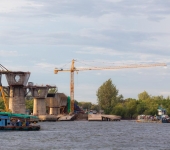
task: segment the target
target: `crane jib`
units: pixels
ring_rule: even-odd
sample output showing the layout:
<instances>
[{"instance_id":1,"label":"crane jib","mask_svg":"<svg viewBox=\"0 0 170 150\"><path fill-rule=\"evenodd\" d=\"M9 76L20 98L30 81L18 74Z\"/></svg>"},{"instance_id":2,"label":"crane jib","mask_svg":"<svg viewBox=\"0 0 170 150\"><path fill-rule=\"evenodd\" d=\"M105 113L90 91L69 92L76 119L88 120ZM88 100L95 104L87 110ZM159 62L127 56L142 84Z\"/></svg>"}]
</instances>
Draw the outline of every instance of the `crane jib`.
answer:
<instances>
[{"instance_id":1,"label":"crane jib","mask_svg":"<svg viewBox=\"0 0 170 150\"><path fill-rule=\"evenodd\" d=\"M108 70L121 69L136 68L142 68L162 66L168 66L164 63L160 63L150 64L136 64L126 65L118 66L100 67L84 68L75 68L74 63L75 65L75 61L73 58L70 69L62 69L60 70L56 68L55 67L54 72L56 75L59 71L62 72L70 72L71 74L70 79L71 77L70 82L70 89L71 105L70 103L71 108L71 112L74 112L74 72L77 71L77 72L80 71L96 70Z\"/></svg>"}]
</instances>

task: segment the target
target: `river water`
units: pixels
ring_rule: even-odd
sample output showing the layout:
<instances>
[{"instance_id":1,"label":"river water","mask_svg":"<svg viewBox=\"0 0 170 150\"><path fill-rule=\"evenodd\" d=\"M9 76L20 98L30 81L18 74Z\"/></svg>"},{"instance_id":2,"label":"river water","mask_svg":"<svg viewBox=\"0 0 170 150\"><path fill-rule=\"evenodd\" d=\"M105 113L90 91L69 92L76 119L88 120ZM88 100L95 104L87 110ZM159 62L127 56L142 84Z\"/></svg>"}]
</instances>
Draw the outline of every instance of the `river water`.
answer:
<instances>
[{"instance_id":1,"label":"river water","mask_svg":"<svg viewBox=\"0 0 170 150\"><path fill-rule=\"evenodd\" d=\"M99 122L77 121L72 121L68 122L44 122L38 123L42 126L40 131L18 131L6 132L4 131L0 132L0 150L55 150L59 149L64 150L170 150L170 124L166 123L163 124L159 123L137 123L133 121L108 122Z\"/></svg>"}]
</instances>

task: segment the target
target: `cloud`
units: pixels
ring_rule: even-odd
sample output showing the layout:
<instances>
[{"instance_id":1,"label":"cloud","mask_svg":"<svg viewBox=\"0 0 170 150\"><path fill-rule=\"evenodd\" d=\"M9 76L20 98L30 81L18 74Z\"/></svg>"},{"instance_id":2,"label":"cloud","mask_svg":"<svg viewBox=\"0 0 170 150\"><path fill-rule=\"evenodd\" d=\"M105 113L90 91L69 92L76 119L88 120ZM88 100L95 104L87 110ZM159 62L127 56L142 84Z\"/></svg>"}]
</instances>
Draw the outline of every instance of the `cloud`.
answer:
<instances>
[{"instance_id":1,"label":"cloud","mask_svg":"<svg viewBox=\"0 0 170 150\"><path fill-rule=\"evenodd\" d=\"M98 55L102 54L104 49L106 50L105 54L112 55L118 55L121 53L129 53L147 54L170 55L168 39L170 31L168 26L170 19L170 12L167 6L170 3L166 1L163 4L160 0L156 1L144 1L136 0L135 2L123 0L104 0L100 1L90 0L79 2L75 0L52 1L40 0L35 1L33 0L29 1L25 0L23 1L17 0L15 3L9 0L2 4L3 5L3 9L1 17L6 19L3 24L4 31L3 29L0 33L0 44L5 45L55 45L84 47L85 53L82 49L77 52L82 54L84 53L89 54L96 53L91 49L95 48ZM162 18L156 23L149 19L153 17ZM13 26L8 27L10 22L14 22ZM10 21L9 18L11 14L11 18L17 21ZM4 10L8 12L6 14Z\"/></svg>"},{"instance_id":2,"label":"cloud","mask_svg":"<svg viewBox=\"0 0 170 150\"><path fill-rule=\"evenodd\" d=\"M37 63L36 66L42 68L42 69L46 68L50 68L48 67L53 68L54 68L54 65L53 64L45 63Z\"/></svg>"},{"instance_id":3,"label":"cloud","mask_svg":"<svg viewBox=\"0 0 170 150\"><path fill-rule=\"evenodd\" d=\"M0 50L0 56L3 57L14 57L19 56L18 52L16 51L14 51L10 50L12 51L8 50Z\"/></svg>"},{"instance_id":4,"label":"cloud","mask_svg":"<svg viewBox=\"0 0 170 150\"><path fill-rule=\"evenodd\" d=\"M77 50L76 53L87 54L91 54L96 55L94 54L103 55L120 55L121 53L115 50L107 48L97 47L86 47L84 48L80 49L82 50Z\"/></svg>"},{"instance_id":5,"label":"cloud","mask_svg":"<svg viewBox=\"0 0 170 150\"><path fill-rule=\"evenodd\" d=\"M76 52L79 53L95 53L95 51L99 54L103 54L118 55L123 52L128 53L146 53L164 55L170 54L169 48L170 46L167 40L165 39L169 37L169 35L165 34L147 33L120 31L122 30L113 31L115 30L100 30L98 31L94 30L90 30L86 36L79 33L60 32L48 33L38 33L22 31L1 31L0 38L0 43L3 44L10 44L15 45L19 44L23 45L36 44L54 45L77 46L84 47L84 48ZM164 49L163 51L160 49ZM162 42L157 42L160 41Z\"/></svg>"},{"instance_id":6,"label":"cloud","mask_svg":"<svg viewBox=\"0 0 170 150\"><path fill-rule=\"evenodd\" d=\"M13 1L11 0L8 0L4 1L0 1L0 7L1 5L0 14L9 14L23 12L23 13L28 11L29 8L32 9L36 10L37 9L40 7L44 6L43 5L39 3L34 2L36 1L21 0L17 0Z\"/></svg>"},{"instance_id":7,"label":"cloud","mask_svg":"<svg viewBox=\"0 0 170 150\"><path fill-rule=\"evenodd\" d=\"M58 16L64 15L77 16L82 17L80 16L85 16L95 18L104 15L112 13L118 13L124 16L145 16L152 21L159 21L165 18L165 16L169 14L170 12L169 8L170 2L166 1L162 2L162 0L152 1L144 1L138 0L134 1L120 0L103 0L99 1L93 0L80 1L74 0L64 0L60 1L48 0L50 1L42 0L15 0L15 2L11 0L7 0L4 2L5 1L1 2L0 1L1 9L0 13L5 14L3 13L8 13L8 18L11 14L11 16L22 16L26 15L28 17L30 16L35 18L40 17L51 17L55 18L58 14Z\"/></svg>"}]
</instances>

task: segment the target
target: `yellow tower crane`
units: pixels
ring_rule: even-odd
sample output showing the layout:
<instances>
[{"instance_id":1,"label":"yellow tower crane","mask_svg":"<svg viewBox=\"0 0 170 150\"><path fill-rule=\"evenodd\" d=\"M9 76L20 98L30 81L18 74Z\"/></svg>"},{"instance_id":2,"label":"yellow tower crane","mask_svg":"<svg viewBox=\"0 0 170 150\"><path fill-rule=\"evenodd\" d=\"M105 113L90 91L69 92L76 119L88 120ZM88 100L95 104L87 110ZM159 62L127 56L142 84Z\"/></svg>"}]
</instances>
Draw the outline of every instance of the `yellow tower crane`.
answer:
<instances>
[{"instance_id":1,"label":"yellow tower crane","mask_svg":"<svg viewBox=\"0 0 170 150\"><path fill-rule=\"evenodd\" d=\"M6 97L2 84L1 80L2 78L2 74L6 72L8 72L8 71L5 67L0 64L0 69L1 67L0 72L0 92L2 96L2 98L4 102L5 108L5 112L10 112L8 101L6 98ZM2 70L1 71L1 69L2 69Z\"/></svg>"},{"instance_id":2,"label":"yellow tower crane","mask_svg":"<svg viewBox=\"0 0 170 150\"><path fill-rule=\"evenodd\" d=\"M61 69L59 69L55 68L54 70L54 74L57 74L59 72L69 72L71 73L70 88L71 105L71 111L73 114L74 110L74 72L90 70L112 70L119 69L134 68L144 68L151 67L164 66L168 66L164 63L160 63L150 64L139 64L127 65L121 66L105 67L100 67L84 68L78 68L80 69L75 68L74 63L75 65L75 60L73 59L71 64L71 68L67 70Z\"/></svg>"}]
</instances>

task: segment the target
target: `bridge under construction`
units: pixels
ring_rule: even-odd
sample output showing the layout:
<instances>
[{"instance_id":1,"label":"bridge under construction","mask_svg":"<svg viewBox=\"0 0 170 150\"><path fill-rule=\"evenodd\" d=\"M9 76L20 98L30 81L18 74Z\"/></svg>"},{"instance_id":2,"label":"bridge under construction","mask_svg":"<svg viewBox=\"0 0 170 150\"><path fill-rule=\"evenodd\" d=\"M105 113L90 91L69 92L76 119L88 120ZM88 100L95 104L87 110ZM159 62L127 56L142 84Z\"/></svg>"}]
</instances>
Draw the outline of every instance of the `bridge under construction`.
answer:
<instances>
[{"instance_id":1,"label":"bridge under construction","mask_svg":"<svg viewBox=\"0 0 170 150\"><path fill-rule=\"evenodd\" d=\"M5 110L3 111L15 113L26 114L26 102L25 100L27 96L29 96L33 97L33 115L38 116L46 115L44 116L53 115L59 115L60 113L64 113L66 112L68 97L63 93L49 93L50 89L56 89L56 86L46 85L36 85L35 86L33 82L28 82L31 73L29 72L15 71L11 71L7 70L4 66L0 65L1 68L0 73L0 92L3 98L5 106ZM9 86L3 86L2 83L2 75L5 75L8 85ZM52 118L55 119L55 117Z\"/></svg>"},{"instance_id":2,"label":"bridge under construction","mask_svg":"<svg viewBox=\"0 0 170 150\"><path fill-rule=\"evenodd\" d=\"M71 73L70 90L70 97L67 96L63 93L56 93L58 92L49 93L50 89L54 89L58 87L50 85L36 85L35 86L33 82L28 82L29 78L31 74L30 72L16 71L10 71L2 65L0 63L0 92L3 98L5 106L5 111L8 112L25 114L26 112L26 103L25 99L28 95L34 98L33 107L33 115L38 116L39 116L40 120L58 120L57 116L61 114L69 113L73 115L66 116L62 119L60 116L61 120L70 120L75 117L73 116L76 107L74 101L74 72L82 71L87 70L104 70L134 68L153 67L162 66L166 66L166 64L162 63L149 64L139 65L127 65L123 66L103 67L83 68L79 68L79 69L74 66L75 61L73 58L72 62L71 67L69 70L59 69L55 68L54 73L56 74L59 72L67 71ZM90 117L89 115L89 120L115 120L113 116L103 116L93 117L93 115L91 115ZM5 75L8 85L9 86L3 86L1 81L2 79L2 75Z\"/></svg>"}]
</instances>

